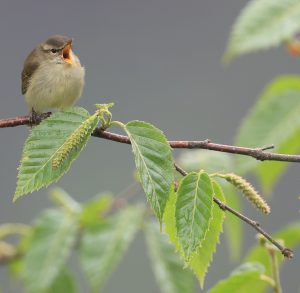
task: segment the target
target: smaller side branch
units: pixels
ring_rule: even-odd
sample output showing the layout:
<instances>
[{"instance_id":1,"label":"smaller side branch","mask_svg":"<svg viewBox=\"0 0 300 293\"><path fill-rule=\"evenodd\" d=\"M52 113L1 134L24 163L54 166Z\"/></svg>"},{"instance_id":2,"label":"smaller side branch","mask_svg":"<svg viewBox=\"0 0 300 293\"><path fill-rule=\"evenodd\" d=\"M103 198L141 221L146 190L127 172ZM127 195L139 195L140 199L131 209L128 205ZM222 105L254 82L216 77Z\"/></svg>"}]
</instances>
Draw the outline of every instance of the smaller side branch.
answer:
<instances>
[{"instance_id":1,"label":"smaller side branch","mask_svg":"<svg viewBox=\"0 0 300 293\"><path fill-rule=\"evenodd\" d=\"M219 207L221 209L224 211L227 211L234 215L252 227L259 233L265 237L268 240L276 247L279 249L283 256L289 259L293 258L293 251L290 249L285 247L278 242L274 239L265 231L261 228L259 223L249 218L225 204L217 198L213 196L213 200ZM186 176L188 173L179 166L176 164L174 164L177 172L184 176Z\"/></svg>"}]
</instances>

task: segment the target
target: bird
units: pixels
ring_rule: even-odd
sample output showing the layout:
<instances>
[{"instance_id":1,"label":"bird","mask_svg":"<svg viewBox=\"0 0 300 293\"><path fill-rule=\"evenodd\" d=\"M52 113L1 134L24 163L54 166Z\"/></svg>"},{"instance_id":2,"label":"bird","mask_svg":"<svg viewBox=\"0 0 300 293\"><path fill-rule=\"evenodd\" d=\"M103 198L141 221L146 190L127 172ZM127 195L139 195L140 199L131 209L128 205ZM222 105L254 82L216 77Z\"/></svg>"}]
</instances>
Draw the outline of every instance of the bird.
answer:
<instances>
[{"instance_id":1,"label":"bird","mask_svg":"<svg viewBox=\"0 0 300 293\"><path fill-rule=\"evenodd\" d=\"M85 81L85 69L81 64L79 59L72 50L73 39L62 35L53 35L35 47L24 61L24 65L21 76L22 84L22 93L24 96L30 112L32 116L40 114L49 109L65 110L72 106L81 96Z\"/></svg>"}]
</instances>

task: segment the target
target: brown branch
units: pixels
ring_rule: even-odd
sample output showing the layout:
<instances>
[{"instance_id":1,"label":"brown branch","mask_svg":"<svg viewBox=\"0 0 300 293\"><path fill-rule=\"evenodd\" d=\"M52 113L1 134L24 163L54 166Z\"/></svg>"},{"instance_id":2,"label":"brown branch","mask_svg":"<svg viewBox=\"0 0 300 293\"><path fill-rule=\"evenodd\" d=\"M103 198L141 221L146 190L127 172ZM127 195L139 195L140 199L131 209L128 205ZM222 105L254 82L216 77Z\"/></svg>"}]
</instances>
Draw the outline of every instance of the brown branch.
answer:
<instances>
[{"instance_id":1,"label":"brown branch","mask_svg":"<svg viewBox=\"0 0 300 293\"><path fill-rule=\"evenodd\" d=\"M42 120L48 117L53 113L50 112L46 112L34 117L34 122L31 116L20 116L4 119L0 119L0 128L14 127L24 125L31 125L40 123Z\"/></svg>"},{"instance_id":2,"label":"brown branch","mask_svg":"<svg viewBox=\"0 0 300 293\"><path fill-rule=\"evenodd\" d=\"M300 155L280 154L276 153L267 152L265 151L274 147L273 145L268 146L259 148L253 148L243 147L221 144L213 143L209 140L197 141L169 141L170 146L175 149L204 149L240 155L249 156L261 161L267 160L272 161L300 162ZM96 128L92 136L104 139L114 141L121 143L130 144L130 140L127 136L114 133L106 131L100 128ZM0 128L13 127L23 125L32 125L33 121L32 121L30 116L19 116L21 117L16 117L4 119L0 119ZM33 122L37 123L51 115L49 111L48 113L44 113Z\"/></svg>"},{"instance_id":3,"label":"brown branch","mask_svg":"<svg viewBox=\"0 0 300 293\"><path fill-rule=\"evenodd\" d=\"M169 141L170 146L174 149L204 149L240 155L249 156L261 161L267 160L272 161L298 162L300 162L300 155L278 154L277 153L265 152L265 150L275 147L273 145L260 148L256 148L240 147L236 146L213 143L209 140L205 140L203 141ZM92 135L101 138L127 144L130 144L130 140L127 136L109 132L105 131L100 128L97 128Z\"/></svg>"},{"instance_id":4,"label":"brown branch","mask_svg":"<svg viewBox=\"0 0 300 293\"><path fill-rule=\"evenodd\" d=\"M20 116L18 117L3 119L0 120L0 128L14 127L22 125L29 125L29 117L27 116Z\"/></svg>"},{"instance_id":5,"label":"brown branch","mask_svg":"<svg viewBox=\"0 0 300 293\"><path fill-rule=\"evenodd\" d=\"M251 226L262 235L267 239L276 247L277 247L284 256L285 257L290 259L293 258L293 251L290 249L283 246L269 235L268 233L263 230L258 222L247 217L235 210L225 204L217 198L213 197L214 202L219 206L219 208L223 210L223 211L227 211L231 213L246 223ZM188 173L176 164L174 164L177 172L184 176L186 176Z\"/></svg>"},{"instance_id":6,"label":"brown branch","mask_svg":"<svg viewBox=\"0 0 300 293\"><path fill-rule=\"evenodd\" d=\"M300 162L300 155L276 154L264 151L274 147L273 145L260 148L252 148L240 147L228 145L212 143L212 142L208 140L202 141L169 141L170 146L173 148L196 149L205 149L241 155L250 156L262 161L267 160L293 162ZM275 246L277 247L286 258L293 258L293 251L283 246L275 240L266 232L261 228L258 222L247 217L223 203L218 199L214 197L213 200L222 210L230 212L237 217L251 226L267 239ZM30 116L26 116L4 119L0 119L0 128L12 127L22 125L32 125L33 122L38 123L45 118L50 116L52 113L43 113L33 121ZM92 135L101 138L121 143L130 144L130 139L126 136L106 131L100 128L96 128ZM178 172L184 176L188 173L175 164L175 167Z\"/></svg>"}]
</instances>

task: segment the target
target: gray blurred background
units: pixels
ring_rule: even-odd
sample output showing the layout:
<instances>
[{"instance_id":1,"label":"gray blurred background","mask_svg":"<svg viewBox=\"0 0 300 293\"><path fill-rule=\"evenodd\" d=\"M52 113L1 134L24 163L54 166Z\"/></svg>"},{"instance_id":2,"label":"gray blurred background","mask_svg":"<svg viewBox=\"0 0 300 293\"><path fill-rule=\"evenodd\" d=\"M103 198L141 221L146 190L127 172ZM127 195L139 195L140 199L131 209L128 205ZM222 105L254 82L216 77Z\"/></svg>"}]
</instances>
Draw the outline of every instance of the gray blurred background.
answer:
<instances>
[{"instance_id":1,"label":"gray blurred background","mask_svg":"<svg viewBox=\"0 0 300 293\"><path fill-rule=\"evenodd\" d=\"M0 0L0 118L27 114L27 108L20 92L20 74L24 59L34 46L52 34L63 34L74 38L74 50L86 68L86 86L82 98L78 104L94 112L94 103L116 102L113 113L115 119L126 122L135 119L149 121L163 130L170 139L202 139L209 138L216 142L231 143L242 119L266 84L279 74L299 73L300 60L286 55L284 48L243 56L225 68L220 61L227 42L231 26L247 0L212 0L206 1L150 0L54 1L31 1ZM117 194L132 182L133 161L129 147L123 145L93 138L68 173L57 183L79 201L85 201L99 191L110 190ZM47 194L47 188L12 203L12 196L14 192L18 165L23 144L28 134L28 127L18 127L13 129L2 129L0 149L0 198L0 222L30 222L44 209L52 206ZM122 263L107 283L104 292L159 292L151 271L142 234L138 236ZM273 211L269 217L262 219L254 209L247 210L248 215L259 219L267 230L272 232L295 220L299 220L299 176L300 166L294 164L280 181L271 200ZM208 274L206 289L220 279L226 277L235 264L229 262L224 235ZM294 259L285 264L282 274L283 292L296 292L299 288L299 248ZM0 269L0 287L9 292L17 292L5 269ZM246 237L243 252L255 243L255 231L245 226Z\"/></svg>"}]
</instances>

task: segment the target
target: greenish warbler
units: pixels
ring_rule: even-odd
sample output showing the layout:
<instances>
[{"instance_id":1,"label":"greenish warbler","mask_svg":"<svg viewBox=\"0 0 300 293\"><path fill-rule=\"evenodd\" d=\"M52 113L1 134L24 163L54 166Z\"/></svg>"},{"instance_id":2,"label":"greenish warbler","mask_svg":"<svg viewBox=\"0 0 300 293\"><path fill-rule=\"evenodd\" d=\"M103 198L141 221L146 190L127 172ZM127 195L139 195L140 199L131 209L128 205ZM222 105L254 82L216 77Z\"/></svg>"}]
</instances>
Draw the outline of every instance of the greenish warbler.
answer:
<instances>
[{"instance_id":1,"label":"greenish warbler","mask_svg":"<svg viewBox=\"0 0 300 293\"><path fill-rule=\"evenodd\" d=\"M41 113L50 108L55 108L61 110L65 109L73 105L81 96L84 85L85 68L81 65L77 56L73 53L72 49L73 39L59 35L53 35L33 49L24 62L24 67L22 73L22 92L25 96L25 99L32 114L37 113Z\"/></svg>"}]
</instances>

